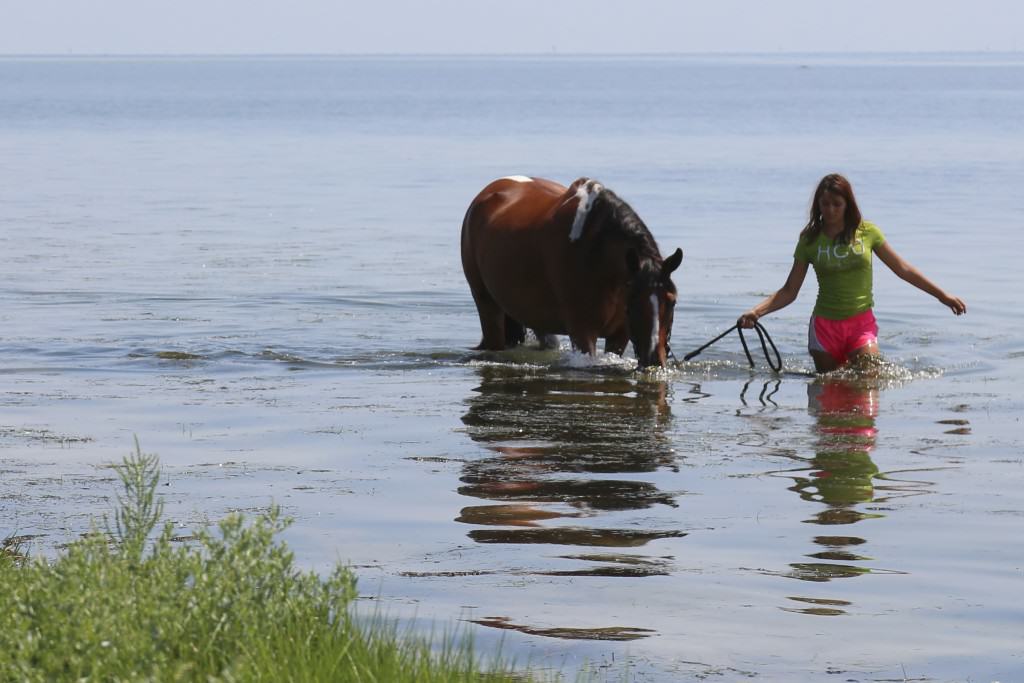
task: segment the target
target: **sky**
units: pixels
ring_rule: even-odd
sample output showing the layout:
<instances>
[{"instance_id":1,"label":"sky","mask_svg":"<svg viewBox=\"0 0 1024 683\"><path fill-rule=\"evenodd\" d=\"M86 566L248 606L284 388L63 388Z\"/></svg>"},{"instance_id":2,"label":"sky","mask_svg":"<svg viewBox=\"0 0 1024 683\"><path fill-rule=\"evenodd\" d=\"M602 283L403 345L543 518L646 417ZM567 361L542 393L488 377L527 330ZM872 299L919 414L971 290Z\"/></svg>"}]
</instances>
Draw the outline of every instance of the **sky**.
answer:
<instances>
[{"instance_id":1,"label":"sky","mask_svg":"<svg viewBox=\"0 0 1024 683\"><path fill-rule=\"evenodd\" d=\"M815 0L539 0L317 0L0 0L0 54L593 54L840 52L1012 52L1024 51L1024 0L848 0L844 3Z\"/></svg>"}]
</instances>

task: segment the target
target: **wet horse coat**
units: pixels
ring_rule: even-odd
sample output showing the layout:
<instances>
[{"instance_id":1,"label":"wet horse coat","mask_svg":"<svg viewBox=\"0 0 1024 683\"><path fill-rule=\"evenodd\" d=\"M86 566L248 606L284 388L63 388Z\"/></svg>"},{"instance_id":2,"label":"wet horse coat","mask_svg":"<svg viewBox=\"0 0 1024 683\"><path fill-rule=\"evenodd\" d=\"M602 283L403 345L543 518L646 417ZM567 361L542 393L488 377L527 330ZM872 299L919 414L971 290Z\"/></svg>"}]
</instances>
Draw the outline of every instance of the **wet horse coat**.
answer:
<instances>
[{"instance_id":1,"label":"wet horse coat","mask_svg":"<svg viewBox=\"0 0 1024 683\"><path fill-rule=\"evenodd\" d=\"M681 249L663 260L651 234L630 206L596 181L581 177L567 188L550 180L517 176L496 180L484 188L471 203L463 222L461 242L462 265L479 313L483 337L478 349L499 350L523 341L525 328L532 328L540 340L554 334L567 334L575 348L594 354L598 337L606 338L605 350L621 354L631 340L640 366L665 365L676 293L670 276L682 259Z\"/></svg>"}]
</instances>

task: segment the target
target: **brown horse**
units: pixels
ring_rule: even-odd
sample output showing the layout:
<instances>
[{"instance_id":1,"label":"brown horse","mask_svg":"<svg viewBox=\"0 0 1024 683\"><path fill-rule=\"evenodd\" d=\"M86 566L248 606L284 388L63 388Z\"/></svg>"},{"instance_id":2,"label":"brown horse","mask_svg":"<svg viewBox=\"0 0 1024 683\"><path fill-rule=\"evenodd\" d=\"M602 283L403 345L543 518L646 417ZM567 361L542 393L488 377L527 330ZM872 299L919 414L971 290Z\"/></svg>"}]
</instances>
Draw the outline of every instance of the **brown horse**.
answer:
<instances>
[{"instance_id":1,"label":"brown horse","mask_svg":"<svg viewBox=\"0 0 1024 683\"><path fill-rule=\"evenodd\" d=\"M532 329L544 345L556 334L567 334L575 348L594 355L598 337L605 338L605 351L621 354L631 341L640 367L665 366L677 292L670 276L683 260L680 248L664 260L649 230L628 204L595 180L580 177L567 188L550 180L517 176L496 180L483 189L470 204L462 225L461 252L464 271L478 310L483 336L478 350L499 350L523 342L526 328Z\"/></svg>"}]
</instances>

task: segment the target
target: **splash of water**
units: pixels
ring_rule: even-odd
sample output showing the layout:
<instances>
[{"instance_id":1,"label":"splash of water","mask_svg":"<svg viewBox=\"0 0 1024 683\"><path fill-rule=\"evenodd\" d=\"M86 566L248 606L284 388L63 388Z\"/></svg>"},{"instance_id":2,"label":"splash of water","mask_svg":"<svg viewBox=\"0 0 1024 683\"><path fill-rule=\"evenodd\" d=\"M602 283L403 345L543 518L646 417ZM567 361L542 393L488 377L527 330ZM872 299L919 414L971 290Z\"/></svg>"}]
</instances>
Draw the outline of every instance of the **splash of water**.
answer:
<instances>
[{"instance_id":1,"label":"splash of water","mask_svg":"<svg viewBox=\"0 0 1024 683\"><path fill-rule=\"evenodd\" d=\"M832 378L856 382L868 382L880 388L894 388L916 380L927 379L936 379L944 374L942 368L928 367L913 368L880 355L862 355L854 361L823 375Z\"/></svg>"}]
</instances>

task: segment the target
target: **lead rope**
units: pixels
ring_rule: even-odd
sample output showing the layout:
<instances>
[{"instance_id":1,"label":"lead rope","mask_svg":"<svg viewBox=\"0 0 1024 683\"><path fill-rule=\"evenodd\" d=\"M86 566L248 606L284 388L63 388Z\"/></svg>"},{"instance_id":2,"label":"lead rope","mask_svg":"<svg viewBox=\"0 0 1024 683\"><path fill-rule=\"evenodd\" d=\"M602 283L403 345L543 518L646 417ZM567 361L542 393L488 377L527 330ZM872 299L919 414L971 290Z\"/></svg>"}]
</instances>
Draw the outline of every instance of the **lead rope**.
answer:
<instances>
[{"instance_id":1,"label":"lead rope","mask_svg":"<svg viewBox=\"0 0 1024 683\"><path fill-rule=\"evenodd\" d=\"M758 335L767 364L774 372L779 373L782 369L782 360L777 348L767 331L759 322L755 322L754 328ZM734 330L738 330L741 343L751 369L756 366L745 339L743 328L736 324L702 346L684 356L684 360L688 361L710 346L723 338ZM768 351L767 345L770 345L775 356L775 363L773 363Z\"/></svg>"}]
</instances>

